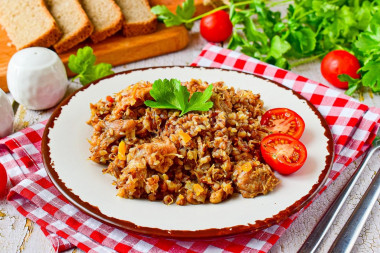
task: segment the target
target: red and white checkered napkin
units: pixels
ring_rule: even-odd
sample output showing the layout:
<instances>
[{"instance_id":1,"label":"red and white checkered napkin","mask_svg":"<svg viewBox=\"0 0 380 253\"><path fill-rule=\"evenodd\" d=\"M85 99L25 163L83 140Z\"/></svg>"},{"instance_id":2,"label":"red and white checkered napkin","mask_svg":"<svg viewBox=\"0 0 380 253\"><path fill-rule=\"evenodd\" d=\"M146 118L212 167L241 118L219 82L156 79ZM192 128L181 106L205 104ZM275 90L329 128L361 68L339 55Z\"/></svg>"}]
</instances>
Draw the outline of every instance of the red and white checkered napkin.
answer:
<instances>
[{"instance_id":1,"label":"red and white checkered napkin","mask_svg":"<svg viewBox=\"0 0 380 253\"><path fill-rule=\"evenodd\" d=\"M5 166L13 186L8 196L8 201L23 215L37 223L56 249L62 251L76 246L87 252L110 252L117 251L158 252L162 251L181 252L212 252L216 251L245 252L267 252L291 224L299 213L292 216L281 223L259 232L226 238L220 238L213 240L202 240L184 241L149 237L115 228L104 224L82 213L68 202L58 191L49 180L43 167L41 155L41 139L46 121L0 140L0 166ZM257 74L281 83L295 90L311 101L324 116L329 124L334 136L336 154L332 172L326 185L321 192L340 174L349 163L367 149L379 126L380 108L369 108L353 99L317 83L295 74L258 61L236 52L228 50L209 44L204 49L192 65L217 67L235 69Z\"/></svg>"}]
</instances>

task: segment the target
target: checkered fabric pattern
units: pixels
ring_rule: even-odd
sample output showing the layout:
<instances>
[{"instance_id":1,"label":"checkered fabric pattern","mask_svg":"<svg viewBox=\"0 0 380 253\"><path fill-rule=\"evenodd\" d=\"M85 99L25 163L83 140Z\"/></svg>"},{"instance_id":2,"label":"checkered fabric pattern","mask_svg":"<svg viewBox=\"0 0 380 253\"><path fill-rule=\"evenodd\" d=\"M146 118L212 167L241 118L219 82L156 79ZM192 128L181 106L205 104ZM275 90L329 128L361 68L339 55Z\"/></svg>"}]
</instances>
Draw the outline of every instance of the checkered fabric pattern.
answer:
<instances>
[{"instance_id":1,"label":"checkered fabric pattern","mask_svg":"<svg viewBox=\"0 0 380 253\"><path fill-rule=\"evenodd\" d=\"M150 237L109 226L98 221L81 212L67 201L53 185L48 178L42 162L41 153L41 139L46 122L42 122L5 138L0 141L0 166L5 167L13 186L8 196L8 200L21 214L37 223L57 251L63 251L75 246L87 252L168 252L267 252L303 210L290 217L281 223L259 232L211 240L201 240L185 241ZM332 171L326 184L319 194L323 192L351 162L364 152L372 141L379 127L380 113L380 108L369 108L355 100L317 83L295 74L261 62L239 53L208 44L192 65L197 66L208 66L240 70L256 74L283 84L301 94L315 105L326 119L333 133L336 154Z\"/></svg>"}]
</instances>

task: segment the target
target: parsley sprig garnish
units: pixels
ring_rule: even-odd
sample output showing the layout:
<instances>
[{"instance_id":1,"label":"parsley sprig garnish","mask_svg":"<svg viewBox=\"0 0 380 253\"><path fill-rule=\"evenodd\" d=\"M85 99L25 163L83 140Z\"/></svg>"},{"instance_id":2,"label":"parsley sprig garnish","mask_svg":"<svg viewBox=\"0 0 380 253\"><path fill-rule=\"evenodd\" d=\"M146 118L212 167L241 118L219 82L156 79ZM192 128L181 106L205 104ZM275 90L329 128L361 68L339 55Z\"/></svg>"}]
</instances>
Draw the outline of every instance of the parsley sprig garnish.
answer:
<instances>
[{"instance_id":1,"label":"parsley sprig garnish","mask_svg":"<svg viewBox=\"0 0 380 253\"><path fill-rule=\"evenodd\" d=\"M190 93L184 85L183 87L178 79L163 79L157 79L153 84L150 94L156 101L149 100L145 101L145 105L153 108L170 109L176 109L181 111L180 117L188 112L193 111L207 111L213 106L213 102L207 100L211 98L213 86L209 85L203 92L196 92L192 94L190 99Z\"/></svg>"},{"instance_id":2,"label":"parsley sprig garnish","mask_svg":"<svg viewBox=\"0 0 380 253\"><path fill-rule=\"evenodd\" d=\"M72 72L78 74L72 80L79 78L81 85L85 85L103 77L107 76L114 73L112 70L112 65L107 63L100 63L95 65L96 57L93 53L93 49L88 46L84 46L86 47L78 49L77 55L70 55L68 62L68 67Z\"/></svg>"},{"instance_id":3,"label":"parsley sprig garnish","mask_svg":"<svg viewBox=\"0 0 380 253\"><path fill-rule=\"evenodd\" d=\"M165 25L169 27L184 24L190 30L193 25L193 21L190 19L192 18L194 14L196 9L194 4L194 0L186 0L182 5L178 5L176 10L176 14L172 13L165 5L160 5L154 6L151 10L154 14L158 15L158 19L159 19L165 23Z\"/></svg>"}]
</instances>

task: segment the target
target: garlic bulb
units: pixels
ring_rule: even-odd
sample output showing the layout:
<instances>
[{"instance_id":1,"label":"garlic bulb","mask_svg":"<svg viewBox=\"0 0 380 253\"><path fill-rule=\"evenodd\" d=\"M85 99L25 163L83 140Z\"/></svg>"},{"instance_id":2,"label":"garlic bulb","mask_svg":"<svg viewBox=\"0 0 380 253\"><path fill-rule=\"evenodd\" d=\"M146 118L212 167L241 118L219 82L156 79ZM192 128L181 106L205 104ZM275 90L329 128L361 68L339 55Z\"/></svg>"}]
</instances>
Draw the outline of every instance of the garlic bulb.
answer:
<instances>
[{"instance_id":1,"label":"garlic bulb","mask_svg":"<svg viewBox=\"0 0 380 253\"><path fill-rule=\"evenodd\" d=\"M1 88L0 91L0 138L4 137L12 133L13 130L14 114L11 103L10 102L7 96L4 91Z\"/></svg>"},{"instance_id":2,"label":"garlic bulb","mask_svg":"<svg viewBox=\"0 0 380 253\"><path fill-rule=\"evenodd\" d=\"M46 48L38 47L31 47L19 51L13 55L8 65L7 76L7 82L9 90L17 102L23 105L28 109L37 110L41 110L50 108L56 105L64 96L67 88L68 82L65 68L61 60L55 52Z\"/></svg>"}]
</instances>

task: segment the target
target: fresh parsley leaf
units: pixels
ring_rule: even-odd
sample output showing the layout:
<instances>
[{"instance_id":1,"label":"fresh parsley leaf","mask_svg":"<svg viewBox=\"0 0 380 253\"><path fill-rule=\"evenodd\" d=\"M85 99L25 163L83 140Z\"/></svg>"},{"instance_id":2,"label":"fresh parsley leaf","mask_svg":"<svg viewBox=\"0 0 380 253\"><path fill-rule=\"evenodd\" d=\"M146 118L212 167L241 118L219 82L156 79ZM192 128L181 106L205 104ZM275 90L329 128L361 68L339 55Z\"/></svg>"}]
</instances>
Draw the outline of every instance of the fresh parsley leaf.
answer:
<instances>
[{"instance_id":1,"label":"fresh parsley leaf","mask_svg":"<svg viewBox=\"0 0 380 253\"><path fill-rule=\"evenodd\" d=\"M375 8L371 7L371 10L374 9L374 11L371 17L370 23L380 25L380 11L379 4L380 6L380 1L377 1L378 6L376 7L378 8Z\"/></svg>"},{"instance_id":2,"label":"fresh parsley leaf","mask_svg":"<svg viewBox=\"0 0 380 253\"><path fill-rule=\"evenodd\" d=\"M68 62L68 67L72 72L78 74L73 79L79 78L82 85L85 85L103 77L107 76L114 73L112 70L112 64L102 63L95 65L96 57L93 53L93 49L88 46L84 46L86 47L78 49L77 55L70 55Z\"/></svg>"},{"instance_id":3,"label":"fresh parsley leaf","mask_svg":"<svg viewBox=\"0 0 380 253\"><path fill-rule=\"evenodd\" d=\"M269 63L285 69L289 68L289 64L287 60L283 55L290 49L291 49L291 45L285 40L282 39L277 35L272 39L269 53L267 55L264 60Z\"/></svg>"},{"instance_id":4,"label":"fresh parsley leaf","mask_svg":"<svg viewBox=\"0 0 380 253\"><path fill-rule=\"evenodd\" d=\"M177 109L181 111L180 117L190 111L207 111L213 106L213 102L208 101L212 94L212 90L213 86L209 85L204 92L197 92L193 93L189 101L190 94L186 87L181 85L181 82L177 79L163 79L157 79L153 84L150 94L156 101L149 100L145 101L145 105L153 108L170 109Z\"/></svg>"},{"instance_id":5,"label":"fresh parsley leaf","mask_svg":"<svg viewBox=\"0 0 380 253\"><path fill-rule=\"evenodd\" d=\"M350 43L356 40L358 33L357 25L355 17L355 11L351 8L345 5L346 6L342 6L336 16L336 23L339 28L339 33L340 31L341 36L344 40L345 41L350 42Z\"/></svg>"},{"instance_id":6,"label":"fresh parsley leaf","mask_svg":"<svg viewBox=\"0 0 380 253\"><path fill-rule=\"evenodd\" d=\"M348 82L348 88L345 93L347 95L352 96L360 87L361 80L359 79L355 79L350 76L346 74L340 74L342 75L338 75L339 80L343 82Z\"/></svg>"},{"instance_id":7,"label":"fresh parsley leaf","mask_svg":"<svg viewBox=\"0 0 380 253\"><path fill-rule=\"evenodd\" d=\"M330 18L334 16L338 10L339 8L340 7L332 3L329 3L329 1L319 0L314 0L309 7L310 8L316 12L314 13L318 16L324 17L328 17Z\"/></svg>"},{"instance_id":8,"label":"fresh parsley leaf","mask_svg":"<svg viewBox=\"0 0 380 253\"><path fill-rule=\"evenodd\" d=\"M235 31L233 31L233 33L228 44L227 48L234 50L236 49L243 44L243 40L241 36Z\"/></svg>"},{"instance_id":9,"label":"fresh parsley leaf","mask_svg":"<svg viewBox=\"0 0 380 253\"><path fill-rule=\"evenodd\" d=\"M167 27L181 25L183 22L180 17L171 12L166 6L162 5L158 5L151 8L151 12L152 12L156 15L158 19L164 22Z\"/></svg>"},{"instance_id":10,"label":"fresh parsley leaf","mask_svg":"<svg viewBox=\"0 0 380 253\"><path fill-rule=\"evenodd\" d=\"M276 60L274 64L275 65L281 68L285 69L289 69L289 63L285 57L281 57L277 59Z\"/></svg>"},{"instance_id":11,"label":"fresh parsley leaf","mask_svg":"<svg viewBox=\"0 0 380 253\"><path fill-rule=\"evenodd\" d=\"M96 60L96 58L91 47L86 47L78 49L77 54L78 55L70 55L68 63L68 67L69 67L71 71L78 74L85 71L91 66L93 66Z\"/></svg>"},{"instance_id":12,"label":"fresh parsley leaf","mask_svg":"<svg viewBox=\"0 0 380 253\"><path fill-rule=\"evenodd\" d=\"M360 69L360 71L365 72L362 76L362 80L363 86L369 87L375 92L380 92L380 77L379 73L380 65L380 61L374 61L376 62L371 62L367 64Z\"/></svg>"},{"instance_id":13,"label":"fresh parsley leaf","mask_svg":"<svg viewBox=\"0 0 380 253\"><path fill-rule=\"evenodd\" d=\"M152 100L145 101L145 104L150 107L156 108L169 109L174 109L185 110L185 104L184 100L187 98L182 94L184 94L183 90L187 88L182 86L179 80L175 79L168 80L167 78L163 80L159 79L154 82L150 94L156 101L150 101Z\"/></svg>"},{"instance_id":14,"label":"fresh parsley leaf","mask_svg":"<svg viewBox=\"0 0 380 253\"><path fill-rule=\"evenodd\" d=\"M194 0L187 0L181 5L183 6L178 5L176 10L176 14L183 20L187 20L192 18L196 10L194 3Z\"/></svg>"},{"instance_id":15,"label":"fresh parsley leaf","mask_svg":"<svg viewBox=\"0 0 380 253\"><path fill-rule=\"evenodd\" d=\"M285 40L283 40L277 35L272 38L270 50L269 55L275 57L273 58L277 59L281 58L289 49L290 51L291 45Z\"/></svg>"},{"instance_id":16,"label":"fresh parsley leaf","mask_svg":"<svg viewBox=\"0 0 380 253\"><path fill-rule=\"evenodd\" d=\"M371 11L371 3L368 1L364 1L366 2L363 2L362 6L358 8L357 13L356 11L357 28L361 30L365 30L368 26L372 18Z\"/></svg>"},{"instance_id":17,"label":"fresh parsley leaf","mask_svg":"<svg viewBox=\"0 0 380 253\"><path fill-rule=\"evenodd\" d=\"M94 75L93 76L94 80L96 80L102 77L104 77L110 75L114 73L112 70L112 65L107 63L100 63L98 64L93 66L92 69Z\"/></svg>"},{"instance_id":18,"label":"fresh parsley leaf","mask_svg":"<svg viewBox=\"0 0 380 253\"><path fill-rule=\"evenodd\" d=\"M358 40L354 44L358 50L360 50L364 55L368 55L372 53L373 52L379 52L380 48L380 27L376 26L370 26L368 31L363 32L358 36Z\"/></svg>"},{"instance_id":19,"label":"fresh parsley leaf","mask_svg":"<svg viewBox=\"0 0 380 253\"><path fill-rule=\"evenodd\" d=\"M188 104L186 108L186 113L190 111L206 111L213 107L213 102L207 100L211 99L210 98L212 94L213 85L209 85L204 91L205 92L196 92L192 95Z\"/></svg>"},{"instance_id":20,"label":"fresh parsley leaf","mask_svg":"<svg viewBox=\"0 0 380 253\"><path fill-rule=\"evenodd\" d=\"M290 37L290 43L296 52L302 54L300 55L305 55L311 52L315 49L316 43L315 33L308 27L303 27L297 30L292 30L291 29L289 39Z\"/></svg>"},{"instance_id":21,"label":"fresh parsley leaf","mask_svg":"<svg viewBox=\"0 0 380 253\"><path fill-rule=\"evenodd\" d=\"M252 19L251 19L249 14L245 16L243 20L244 25L244 29L243 30L246 35L246 36L249 41L253 41L260 44L261 47L265 48L265 50L267 50L267 46L268 38L265 34L259 31L258 30L254 24Z\"/></svg>"},{"instance_id":22,"label":"fresh parsley leaf","mask_svg":"<svg viewBox=\"0 0 380 253\"><path fill-rule=\"evenodd\" d=\"M241 52L249 56L251 56L261 60L265 60L265 55L263 55L255 44L250 44L248 41L244 40L244 45L241 46Z\"/></svg>"},{"instance_id":23,"label":"fresh parsley leaf","mask_svg":"<svg viewBox=\"0 0 380 253\"><path fill-rule=\"evenodd\" d=\"M235 5L231 5L230 8L230 14L229 12L230 19L232 24L235 25L242 22L243 21L245 17L244 13L238 12L235 10Z\"/></svg>"},{"instance_id":24,"label":"fresh parsley leaf","mask_svg":"<svg viewBox=\"0 0 380 253\"><path fill-rule=\"evenodd\" d=\"M176 14L172 13L166 6L162 5L158 5L151 8L151 12L158 16L158 19L164 22L167 27L175 26L183 24L185 24L186 28L191 29L193 25L193 21L191 21L196 9L195 8L194 0L187 0L181 5L183 6L178 5L176 10Z\"/></svg>"}]
</instances>

